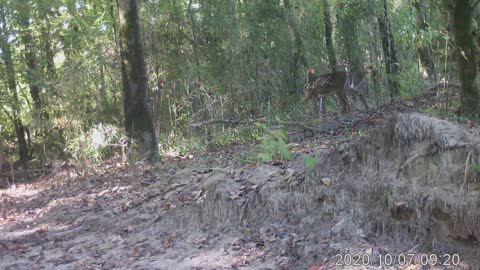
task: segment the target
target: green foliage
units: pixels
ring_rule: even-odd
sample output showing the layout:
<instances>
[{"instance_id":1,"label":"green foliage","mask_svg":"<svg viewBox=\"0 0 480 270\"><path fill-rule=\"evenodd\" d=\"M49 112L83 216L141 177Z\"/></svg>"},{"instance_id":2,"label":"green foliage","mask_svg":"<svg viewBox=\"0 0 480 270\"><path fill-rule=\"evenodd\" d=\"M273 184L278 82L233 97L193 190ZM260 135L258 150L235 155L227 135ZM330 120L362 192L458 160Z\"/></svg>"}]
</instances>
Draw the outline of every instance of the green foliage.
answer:
<instances>
[{"instance_id":1,"label":"green foliage","mask_svg":"<svg viewBox=\"0 0 480 270\"><path fill-rule=\"evenodd\" d=\"M480 175L480 163L475 163L471 165L471 171L477 175Z\"/></svg>"},{"instance_id":2,"label":"green foliage","mask_svg":"<svg viewBox=\"0 0 480 270\"><path fill-rule=\"evenodd\" d=\"M455 110L455 108L458 108L458 102L457 104L448 109L439 109L437 105L435 105L425 108L420 108L419 111L426 114L436 117L441 118L445 118L451 121L454 121L462 124L466 124L472 120L472 117L468 117L460 115Z\"/></svg>"},{"instance_id":3,"label":"green foliage","mask_svg":"<svg viewBox=\"0 0 480 270\"><path fill-rule=\"evenodd\" d=\"M443 115L444 116L446 115L443 113L434 106L429 106L431 107L424 108L420 108L419 111L426 114L439 117Z\"/></svg>"},{"instance_id":4,"label":"green foliage","mask_svg":"<svg viewBox=\"0 0 480 270\"><path fill-rule=\"evenodd\" d=\"M455 115L457 114L452 114L450 113L449 115L450 119L451 119L460 123L467 123L472 120L471 119L470 117Z\"/></svg>"},{"instance_id":5,"label":"green foliage","mask_svg":"<svg viewBox=\"0 0 480 270\"><path fill-rule=\"evenodd\" d=\"M258 157L260 161L283 160L291 160L293 157L291 152L285 142L286 135L283 130L276 130L270 131L266 126L262 124L256 123L256 125L267 133L262 139L262 142L259 147L260 151Z\"/></svg>"},{"instance_id":6,"label":"green foliage","mask_svg":"<svg viewBox=\"0 0 480 270\"><path fill-rule=\"evenodd\" d=\"M404 97L411 97L416 95L423 89L425 89L424 83L422 81L419 75L419 71L417 66L412 66L404 68L403 72L400 73L397 79L399 83L400 87L400 94ZM414 78L416 79L411 79Z\"/></svg>"},{"instance_id":7,"label":"green foliage","mask_svg":"<svg viewBox=\"0 0 480 270\"><path fill-rule=\"evenodd\" d=\"M211 142L221 147L262 139L262 159L289 159L290 155L281 131L258 129L235 129L228 125L220 125L208 129L192 130L189 124L214 119L255 119L260 117L285 119L313 114L311 104L299 106L304 78L304 64L321 73L330 72L325 44L322 1L290 0L288 6L281 0L248 1L226 0L192 0L193 22L187 9L188 1L143 1L141 7L142 32L145 45L149 89L147 98L163 152L176 151L184 152L204 147L208 133ZM99 121L121 129L123 123L122 78L119 64L118 31L118 16L115 2L95 0L83 1L46 0L17 2L10 0L4 2L4 23L12 53L17 89L13 92L8 89L4 59L0 68L3 82L0 86L0 126L0 135L9 153L17 153L15 128L12 120L14 111L30 131L30 151L44 162L70 155L79 160L100 160L110 154L100 146L93 146L89 137ZM452 39L445 30L448 26L443 1L421 1L427 11L428 31L417 29L411 1L388 1L389 15L398 55L400 73L397 77L403 97L414 96L425 89L419 75L418 59L415 48L431 44L439 77L453 82L457 77L455 66L451 64L455 57ZM334 45L338 60L338 70L365 69L368 65L375 71L376 77L370 76L367 81L379 105L388 96L381 40L376 17L383 16L383 1L355 0L328 0L334 29ZM48 114L48 120L35 110L29 87L33 83L41 88L42 110ZM35 53L37 70L28 70L25 47ZM31 44L23 44L22 34L31 31ZM19 15L29 18L29 27L19 22ZM192 25L196 26L196 44L193 44ZM297 63L299 54L305 58L305 63ZM329 108L335 99L328 99Z\"/></svg>"},{"instance_id":8,"label":"green foliage","mask_svg":"<svg viewBox=\"0 0 480 270\"><path fill-rule=\"evenodd\" d=\"M311 171L316 165L317 165L318 161L314 156L309 155L305 155L304 158L306 169L307 172Z\"/></svg>"},{"instance_id":9,"label":"green foliage","mask_svg":"<svg viewBox=\"0 0 480 270\"><path fill-rule=\"evenodd\" d=\"M210 141L221 147L226 147L230 146L234 144L239 144L251 142L257 140L261 136L257 130L253 130L253 133L251 128L245 128L244 130L240 129L228 130L224 132L218 132L218 135Z\"/></svg>"}]
</instances>

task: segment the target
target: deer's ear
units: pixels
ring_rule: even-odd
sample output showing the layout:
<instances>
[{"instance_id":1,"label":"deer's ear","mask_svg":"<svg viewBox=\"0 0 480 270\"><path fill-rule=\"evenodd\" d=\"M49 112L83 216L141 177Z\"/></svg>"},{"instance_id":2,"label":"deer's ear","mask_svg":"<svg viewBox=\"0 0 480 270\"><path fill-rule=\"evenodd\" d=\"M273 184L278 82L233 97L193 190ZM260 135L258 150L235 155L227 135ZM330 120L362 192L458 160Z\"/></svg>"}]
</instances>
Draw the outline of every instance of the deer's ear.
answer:
<instances>
[{"instance_id":1,"label":"deer's ear","mask_svg":"<svg viewBox=\"0 0 480 270\"><path fill-rule=\"evenodd\" d=\"M307 72L309 74L313 74L316 72L312 69L308 69Z\"/></svg>"}]
</instances>

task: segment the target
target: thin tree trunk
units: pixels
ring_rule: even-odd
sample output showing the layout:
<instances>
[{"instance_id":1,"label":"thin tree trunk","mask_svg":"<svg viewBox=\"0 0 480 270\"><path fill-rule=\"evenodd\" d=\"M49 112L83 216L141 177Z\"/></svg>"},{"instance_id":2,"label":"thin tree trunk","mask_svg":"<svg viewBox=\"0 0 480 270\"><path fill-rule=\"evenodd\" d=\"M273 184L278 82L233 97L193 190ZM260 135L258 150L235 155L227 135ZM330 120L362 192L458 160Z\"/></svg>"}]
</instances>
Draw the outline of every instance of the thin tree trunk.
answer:
<instances>
[{"instance_id":1,"label":"thin tree trunk","mask_svg":"<svg viewBox=\"0 0 480 270\"><path fill-rule=\"evenodd\" d=\"M369 68L370 77L372 81L373 92L377 106L382 104L384 98L383 93L380 89L381 89L379 79L379 72L380 65L378 60L381 54L378 48L378 37L376 29L377 25L376 19L374 16L370 16L366 21L368 29L369 34L368 38L369 54L368 52L369 65L368 70Z\"/></svg>"},{"instance_id":2,"label":"thin tree trunk","mask_svg":"<svg viewBox=\"0 0 480 270\"><path fill-rule=\"evenodd\" d=\"M297 90L301 88L303 84L301 81L301 77L298 71L304 70L307 66L307 60L305 56L305 50L303 41L299 31L293 10L291 5L290 0L284 0L284 4L285 8L287 23L290 30L293 36L294 46L293 60L291 67L291 77L292 83L290 83L290 93L293 94L297 92Z\"/></svg>"},{"instance_id":3,"label":"thin tree trunk","mask_svg":"<svg viewBox=\"0 0 480 270\"><path fill-rule=\"evenodd\" d=\"M192 35L192 46L194 54L196 81L194 85L194 90L201 90L201 87L203 87L201 78L200 73L200 62L199 58L198 47L196 23L194 15L194 11L192 7L193 1L189 0L188 6L187 7L191 25ZM211 115L209 108L205 99L205 95L201 94L199 98L200 104L200 108L203 112L202 115L204 119L208 119ZM207 136L208 143L207 146L210 145L210 138L212 137L211 130L205 127L205 132ZM192 108L195 108L194 104L192 104Z\"/></svg>"},{"instance_id":4,"label":"thin tree trunk","mask_svg":"<svg viewBox=\"0 0 480 270\"><path fill-rule=\"evenodd\" d=\"M330 10L328 0L322 0L323 7L323 11L325 30L325 41L327 49L329 63L331 68L332 72L336 72L337 70L337 61L334 47L332 34L333 34L331 17L330 14Z\"/></svg>"},{"instance_id":5,"label":"thin tree trunk","mask_svg":"<svg viewBox=\"0 0 480 270\"><path fill-rule=\"evenodd\" d=\"M100 67L100 82L101 82L99 90L100 103L99 106L101 110L102 114L101 113L102 117L104 116L106 112L108 99L107 98L107 93L106 89L107 89L105 74L105 64L101 62L99 63Z\"/></svg>"},{"instance_id":6,"label":"thin tree trunk","mask_svg":"<svg viewBox=\"0 0 480 270\"><path fill-rule=\"evenodd\" d=\"M29 159L29 154L28 147L26 139L26 129L20 117L20 109L18 96L16 88L15 68L13 63L11 46L8 42L8 37L9 35L5 21L5 11L3 6L0 10L1 25L2 25L0 36L0 44L2 52L2 57L5 65L8 87L11 93L13 98L12 107L12 119L14 126L17 139L18 147L19 161L24 162Z\"/></svg>"},{"instance_id":7,"label":"thin tree trunk","mask_svg":"<svg viewBox=\"0 0 480 270\"><path fill-rule=\"evenodd\" d=\"M24 32L21 36L21 39L24 46L25 52L24 51L27 70L27 79L29 83L30 93L36 110L40 118L43 116L48 117L47 112L43 111L43 106L41 96L41 88L39 84L40 79L38 65L35 51L34 47L34 43L32 35L30 28L30 2L27 0L17 0L17 10L19 13L19 22Z\"/></svg>"},{"instance_id":8,"label":"thin tree trunk","mask_svg":"<svg viewBox=\"0 0 480 270\"><path fill-rule=\"evenodd\" d=\"M472 8L469 3L469 0L457 0L453 12L453 25L454 29L457 54L458 69L461 86L461 114L468 116L480 116L480 98L476 84L475 84L477 68L476 63L476 56L472 33Z\"/></svg>"},{"instance_id":9,"label":"thin tree trunk","mask_svg":"<svg viewBox=\"0 0 480 270\"><path fill-rule=\"evenodd\" d=\"M357 27L358 23L357 19L344 15L342 16L337 13L337 24L339 27L339 31L341 35L343 43L346 52L346 56L349 65L349 69L352 73L353 84L360 89L360 88L368 94L368 84L366 78L366 73L363 66L364 61L363 56L362 50L360 47L357 31ZM355 103L358 98L354 96L353 99Z\"/></svg>"},{"instance_id":10,"label":"thin tree trunk","mask_svg":"<svg viewBox=\"0 0 480 270\"><path fill-rule=\"evenodd\" d=\"M436 72L432 48L430 44L422 45L419 39L422 32L427 32L429 31L427 22L426 17L425 8L421 6L423 1L416 0L412 2L412 4L415 10L415 15L417 32L416 43L416 49L421 69L422 75L426 74L430 81L435 82L436 80Z\"/></svg>"},{"instance_id":11,"label":"thin tree trunk","mask_svg":"<svg viewBox=\"0 0 480 270\"><path fill-rule=\"evenodd\" d=\"M53 17L51 11L45 7L45 0L41 0L40 2L43 19L45 24L42 28L42 33L46 63L48 73L47 76L49 80L48 85L49 90L50 94L55 96L59 96L55 88L55 83L57 78L56 73L56 69L54 61L54 52L52 48L51 26L50 21Z\"/></svg>"},{"instance_id":12,"label":"thin tree trunk","mask_svg":"<svg viewBox=\"0 0 480 270\"><path fill-rule=\"evenodd\" d=\"M378 17L379 28L382 39L382 46L384 54L385 62L385 67L387 75L387 79L390 96L391 100L400 94L398 82L398 73L399 75L398 63L395 44L391 29L388 13L387 5L387 1L385 0L383 2L384 6L383 11L383 15Z\"/></svg>"},{"instance_id":13,"label":"thin tree trunk","mask_svg":"<svg viewBox=\"0 0 480 270\"><path fill-rule=\"evenodd\" d=\"M112 30L113 38L115 43L115 47L118 51L119 47L119 44L117 34L117 28L115 16L115 8L113 3L111 3L110 8L110 14L112 21ZM116 4L118 8L118 0L116 0Z\"/></svg>"},{"instance_id":14,"label":"thin tree trunk","mask_svg":"<svg viewBox=\"0 0 480 270\"><path fill-rule=\"evenodd\" d=\"M364 69L364 59L362 51L359 46L358 29L357 25L358 21L348 16L338 16L337 19L342 37L344 47L345 47L346 54L349 65L349 69L352 73L354 78L354 82L358 84L362 82L362 85L366 85L364 89L368 90L368 86L366 83L366 73Z\"/></svg>"},{"instance_id":15,"label":"thin tree trunk","mask_svg":"<svg viewBox=\"0 0 480 270\"><path fill-rule=\"evenodd\" d=\"M68 36L62 36L63 49L65 57L65 62L69 63L73 63L76 59L77 54L81 51L82 42L80 30L80 26L75 18L76 14L78 13L76 5L76 1L66 1L65 5L66 5L68 13L72 16L69 21L68 28L70 32Z\"/></svg>"},{"instance_id":16,"label":"thin tree trunk","mask_svg":"<svg viewBox=\"0 0 480 270\"><path fill-rule=\"evenodd\" d=\"M333 43L333 30L331 18L330 13L330 8L328 0L322 0L323 14L324 19L325 35L325 41L327 50L329 65L332 72L337 72L337 62L335 50ZM321 96L320 101L318 108L320 114L326 114L325 98Z\"/></svg>"},{"instance_id":17,"label":"thin tree trunk","mask_svg":"<svg viewBox=\"0 0 480 270\"><path fill-rule=\"evenodd\" d=\"M149 107L147 101L147 84L148 80L146 70L145 58L141 30L139 14L139 7L136 0L119 0L119 16L121 63L121 67L123 86L126 135L130 138L129 143L133 150L130 156L131 159L133 154L137 154L137 158L142 158L146 157L148 161L152 163L157 161L159 157L158 147L155 132Z\"/></svg>"},{"instance_id":18,"label":"thin tree trunk","mask_svg":"<svg viewBox=\"0 0 480 270\"><path fill-rule=\"evenodd\" d=\"M194 16L194 12L192 9L192 0L189 0L188 7L187 6L189 17L191 22L192 36L192 44L194 55L194 59L196 67L196 70L197 80L200 81L199 69L200 65L199 59L198 48L197 38L196 29L196 24Z\"/></svg>"},{"instance_id":19,"label":"thin tree trunk","mask_svg":"<svg viewBox=\"0 0 480 270\"><path fill-rule=\"evenodd\" d=\"M50 35L50 31L48 28L48 32L45 33L45 55L47 64L47 68L49 81L50 94L57 95L59 95L58 94L55 88L55 82L57 78L56 72L56 68L54 62L54 52L53 52L51 44L52 44Z\"/></svg>"}]
</instances>

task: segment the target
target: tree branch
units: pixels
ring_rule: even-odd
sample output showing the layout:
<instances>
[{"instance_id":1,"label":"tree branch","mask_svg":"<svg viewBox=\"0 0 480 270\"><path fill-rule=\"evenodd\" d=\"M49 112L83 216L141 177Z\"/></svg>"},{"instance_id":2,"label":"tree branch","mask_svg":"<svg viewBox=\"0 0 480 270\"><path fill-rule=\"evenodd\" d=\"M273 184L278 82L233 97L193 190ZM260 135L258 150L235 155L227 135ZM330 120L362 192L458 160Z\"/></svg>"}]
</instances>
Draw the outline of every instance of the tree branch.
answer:
<instances>
[{"instance_id":1,"label":"tree branch","mask_svg":"<svg viewBox=\"0 0 480 270\"><path fill-rule=\"evenodd\" d=\"M320 128L311 127L298 122L271 121L263 120L257 120L251 119L243 121L229 120L220 119L216 119L212 120L190 124L190 127L195 128L201 127L207 125L217 124L238 125L251 125L255 123L255 122L260 123L276 125L293 126L300 127L315 133L327 133L327 131Z\"/></svg>"},{"instance_id":2,"label":"tree branch","mask_svg":"<svg viewBox=\"0 0 480 270\"><path fill-rule=\"evenodd\" d=\"M473 5L472 9L472 13L473 13L475 9L480 2L480 0L476 0L478 1Z\"/></svg>"},{"instance_id":3,"label":"tree branch","mask_svg":"<svg viewBox=\"0 0 480 270\"><path fill-rule=\"evenodd\" d=\"M1 108L3 112L4 110L4 112L7 116L9 119L13 121L14 119L12 115L10 114L9 113L2 104Z\"/></svg>"}]
</instances>

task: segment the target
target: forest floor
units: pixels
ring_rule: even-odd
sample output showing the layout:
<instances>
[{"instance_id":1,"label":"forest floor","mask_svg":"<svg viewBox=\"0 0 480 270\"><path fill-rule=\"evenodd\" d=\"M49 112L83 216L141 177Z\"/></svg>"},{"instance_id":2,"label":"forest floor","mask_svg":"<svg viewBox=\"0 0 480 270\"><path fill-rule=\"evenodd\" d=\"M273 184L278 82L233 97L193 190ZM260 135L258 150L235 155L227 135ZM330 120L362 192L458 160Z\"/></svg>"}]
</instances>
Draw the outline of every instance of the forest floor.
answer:
<instances>
[{"instance_id":1,"label":"forest floor","mask_svg":"<svg viewBox=\"0 0 480 270\"><path fill-rule=\"evenodd\" d=\"M292 139L291 148L295 158L291 161L259 162L245 161L258 146L238 145L211 153L185 153L165 158L158 165L130 167L112 160L92 169L83 169L80 165L59 167L29 183L17 183L16 188L0 189L0 269L219 269L454 269L479 269L480 262L467 255L455 266L423 266L419 254L429 250L420 240L407 243L404 249L399 249L395 237L381 237L365 227L349 225L350 221L356 219L358 213L352 210L350 218L344 208L360 207L346 203L341 215L334 216L336 206L326 204L318 205L318 201L327 200L314 191L313 183L336 194L337 203L346 200L342 192L338 168L332 168L332 172L324 170L314 176L308 176L303 157L309 155L322 159L352 146L352 142L361 143L394 114L415 112L434 104L435 92L426 93L408 101L387 104L369 113L355 111L346 117L330 116L331 124L328 132L308 138ZM389 265L384 257L395 252L416 253L409 265ZM460 124L463 129L476 128L472 122ZM343 177L355 180L355 174L347 173ZM364 256L357 260L353 254ZM352 254L352 262L346 254Z\"/></svg>"}]
</instances>

